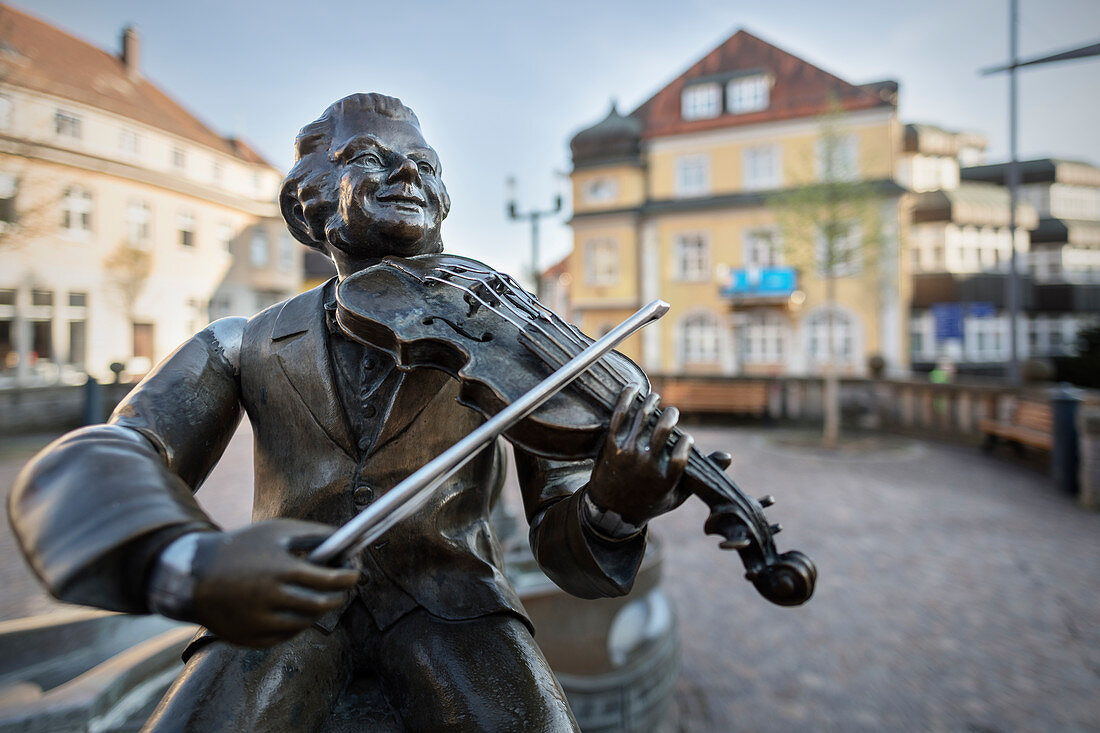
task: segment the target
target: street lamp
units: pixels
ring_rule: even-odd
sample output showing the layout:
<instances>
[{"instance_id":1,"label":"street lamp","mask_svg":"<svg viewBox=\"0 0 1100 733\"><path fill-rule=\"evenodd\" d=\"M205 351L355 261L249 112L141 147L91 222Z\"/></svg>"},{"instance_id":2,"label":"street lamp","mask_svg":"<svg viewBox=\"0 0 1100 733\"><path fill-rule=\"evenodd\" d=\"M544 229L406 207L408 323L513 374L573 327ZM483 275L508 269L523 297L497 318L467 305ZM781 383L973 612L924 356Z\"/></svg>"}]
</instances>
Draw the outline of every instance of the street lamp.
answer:
<instances>
[{"instance_id":1,"label":"street lamp","mask_svg":"<svg viewBox=\"0 0 1100 733\"><path fill-rule=\"evenodd\" d=\"M1018 320L1020 309L1020 279L1016 243L1016 209L1020 179L1017 142L1018 134L1018 110L1017 69L1021 67L1091 57L1100 55L1100 42L1041 57L1023 61L1018 58L1018 41L1019 23L1018 0L1009 0L1009 64L983 70L982 75L1007 72L1009 76L1009 136L1010 158L1006 171L1006 184L1009 194L1009 229L1011 240L1009 275L1006 285L1006 297L1009 312L1010 328L1010 356L1008 368L1008 377L1012 385L1019 385L1021 378L1018 350Z\"/></svg>"},{"instance_id":2,"label":"street lamp","mask_svg":"<svg viewBox=\"0 0 1100 733\"><path fill-rule=\"evenodd\" d=\"M534 285L536 298L541 299L543 294L542 290L541 273L539 267L539 221L544 216L552 216L557 214L562 210L563 200L560 194L556 195L553 208L546 210L532 210L528 212L519 212L516 200L516 180L514 176L509 176L506 181L507 196L508 200L507 207L508 216L512 220L528 219L531 224L531 274Z\"/></svg>"}]
</instances>

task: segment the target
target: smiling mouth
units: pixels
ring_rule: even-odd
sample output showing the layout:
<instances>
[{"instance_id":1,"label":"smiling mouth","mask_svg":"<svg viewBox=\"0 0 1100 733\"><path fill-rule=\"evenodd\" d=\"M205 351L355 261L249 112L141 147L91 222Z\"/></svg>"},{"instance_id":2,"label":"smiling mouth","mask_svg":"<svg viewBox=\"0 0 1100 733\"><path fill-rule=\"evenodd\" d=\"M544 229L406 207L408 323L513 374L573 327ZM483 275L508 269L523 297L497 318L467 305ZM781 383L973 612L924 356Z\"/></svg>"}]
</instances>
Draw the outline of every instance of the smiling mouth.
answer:
<instances>
[{"instance_id":1,"label":"smiling mouth","mask_svg":"<svg viewBox=\"0 0 1100 733\"><path fill-rule=\"evenodd\" d=\"M426 205L426 201L422 198L414 196L396 195L382 195L376 199L382 204L391 206L398 209L403 209L421 211Z\"/></svg>"}]
</instances>

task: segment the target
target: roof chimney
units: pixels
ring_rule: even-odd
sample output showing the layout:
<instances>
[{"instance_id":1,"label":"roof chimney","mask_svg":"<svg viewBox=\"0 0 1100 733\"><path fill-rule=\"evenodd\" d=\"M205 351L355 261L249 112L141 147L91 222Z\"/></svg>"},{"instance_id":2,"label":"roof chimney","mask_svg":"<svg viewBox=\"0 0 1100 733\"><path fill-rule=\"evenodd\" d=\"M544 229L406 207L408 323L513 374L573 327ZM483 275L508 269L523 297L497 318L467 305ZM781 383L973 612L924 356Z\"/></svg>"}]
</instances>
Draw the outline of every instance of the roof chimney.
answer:
<instances>
[{"instance_id":1,"label":"roof chimney","mask_svg":"<svg viewBox=\"0 0 1100 733\"><path fill-rule=\"evenodd\" d=\"M123 29L121 41L121 52L120 57L128 73L131 78L137 78L140 74L139 59L140 61L140 42L137 30L134 26L128 25Z\"/></svg>"}]
</instances>

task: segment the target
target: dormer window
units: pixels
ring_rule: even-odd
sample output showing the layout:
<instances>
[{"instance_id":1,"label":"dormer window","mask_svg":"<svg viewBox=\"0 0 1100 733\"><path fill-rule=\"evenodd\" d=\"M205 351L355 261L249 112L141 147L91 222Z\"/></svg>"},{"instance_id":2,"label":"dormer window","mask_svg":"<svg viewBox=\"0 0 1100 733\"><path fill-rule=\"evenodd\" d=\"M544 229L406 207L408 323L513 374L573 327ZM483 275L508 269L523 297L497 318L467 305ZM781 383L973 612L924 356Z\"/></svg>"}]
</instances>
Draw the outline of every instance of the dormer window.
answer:
<instances>
[{"instance_id":1,"label":"dormer window","mask_svg":"<svg viewBox=\"0 0 1100 733\"><path fill-rule=\"evenodd\" d=\"M734 115L762 110L767 108L769 104L770 78L765 74L757 74L750 76L742 77L731 80L727 85L727 110Z\"/></svg>"},{"instance_id":2,"label":"dormer window","mask_svg":"<svg viewBox=\"0 0 1100 733\"><path fill-rule=\"evenodd\" d=\"M716 83L694 85L686 87L682 94L682 117L686 120L704 119L717 117L721 111L721 87Z\"/></svg>"}]
</instances>

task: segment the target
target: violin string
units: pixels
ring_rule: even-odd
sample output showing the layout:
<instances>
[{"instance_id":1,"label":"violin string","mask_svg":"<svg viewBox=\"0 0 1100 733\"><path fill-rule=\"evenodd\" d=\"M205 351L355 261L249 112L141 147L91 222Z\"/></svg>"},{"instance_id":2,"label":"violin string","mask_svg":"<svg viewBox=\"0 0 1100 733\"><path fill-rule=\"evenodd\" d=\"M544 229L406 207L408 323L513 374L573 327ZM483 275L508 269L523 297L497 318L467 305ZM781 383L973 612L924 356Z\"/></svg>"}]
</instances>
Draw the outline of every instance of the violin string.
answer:
<instances>
[{"instance_id":1,"label":"violin string","mask_svg":"<svg viewBox=\"0 0 1100 733\"><path fill-rule=\"evenodd\" d=\"M577 338L571 329L561 327L555 314L532 298L524 291L507 275L482 271L468 270L480 273L497 280L508 288L507 294L523 300L519 303L507 298L501 298L500 305L515 310L521 306L525 306L520 315L540 319L542 323L538 320L528 322L527 325L536 329L568 357L574 355L559 340L563 335L571 345L577 348L585 348L588 344ZM475 278L459 273L451 273L458 277L475 282L481 282ZM551 334L543 326L544 322L555 326L556 334ZM606 371L606 366L600 361L597 367ZM531 304L538 304L538 309L531 307ZM607 374L605 376L611 377L614 375Z\"/></svg>"},{"instance_id":2,"label":"violin string","mask_svg":"<svg viewBox=\"0 0 1100 733\"><path fill-rule=\"evenodd\" d=\"M547 362L560 367L576 354L560 342L559 337L565 335L576 347L583 348L589 345L580 341L570 329L564 329L558 324L556 316L552 319L538 314L533 311L526 314L517 313L517 305L507 298L501 298L497 303L518 318L524 315L532 316L539 320L528 320L521 324L511 318L499 309L485 300L471 288L465 287L450 280L429 276L427 279L448 285L464 292L517 328L527 343L527 347ZM612 402L591 388L590 380L582 379L576 383L577 387L586 392L598 402L610 405ZM528 327L533 328L543 335L548 342L556 347L563 356L552 355L544 344L531 338L527 330ZM601 361L596 363L590 371L601 372L603 377L614 380L614 376ZM454 276L476 283L483 282L472 277L454 272L449 272ZM557 336L547 331L543 324L549 324L554 326ZM510 289L508 295L514 294ZM545 311L553 316L551 311Z\"/></svg>"},{"instance_id":3,"label":"violin string","mask_svg":"<svg viewBox=\"0 0 1100 733\"><path fill-rule=\"evenodd\" d=\"M473 290L446 279L428 276L428 279L456 288L472 297L489 310L497 314L516 328L528 340L528 348L538 353L541 358L560 367L572 354L555 336L546 330L543 323L553 325L556 331L575 347L587 346L571 328L560 326L556 315L523 290L507 275L469 269L465 272L478 272L503 283L508 289L506 293L495 293L499 296L523 294L517 297L518 303L505 297L500 297L497 303L516 317L526 316L539 318L542 322L526 322L546 337L549 342L560 350L565 357L552 354L544 345L529 337L526 328ZM689 454L687 465L712 485L730 481L729 476L712 461L693 449ZM577 386L605 405L612 406L618 396L618 392L613 393L603 379L578 381ZM600 361L592 369L598 368L620 388L625 382L620 374L616 374ZM750 519L753 515L752 508L735 491L729 497ZM445 273L478 284L484 284L484 281L453 269ZM671 433L682 440L685 433L677 427Z\"/></svg>"}]
</instances>

